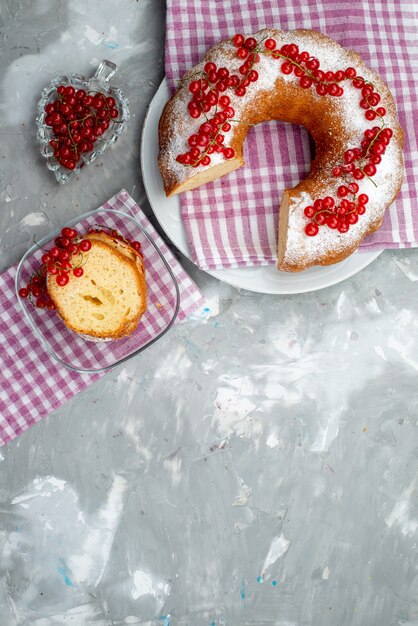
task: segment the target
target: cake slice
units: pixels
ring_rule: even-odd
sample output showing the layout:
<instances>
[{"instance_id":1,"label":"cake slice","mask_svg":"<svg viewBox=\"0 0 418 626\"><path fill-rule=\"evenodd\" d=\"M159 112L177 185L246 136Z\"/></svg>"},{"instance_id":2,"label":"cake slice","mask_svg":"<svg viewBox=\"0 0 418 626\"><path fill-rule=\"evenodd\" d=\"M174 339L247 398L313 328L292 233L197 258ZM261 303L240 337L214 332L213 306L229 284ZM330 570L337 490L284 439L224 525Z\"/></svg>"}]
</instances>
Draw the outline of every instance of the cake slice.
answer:
<instances>
[{"instance_id":1,"label":"cake slice","mask_svg":"<svg viewBox=\"0 0 418 626\"><path fill-rule=\"evenodd\" d=\"M103 240L108 236L102 237L89 236L91 243L91 249L84 253L83 266L84 274L80 277L74 277L70 271L68 284L63 287L58 286L53 275L48 276L48 291L64 323L72 330L88 339L106 341L123 337L134 331L146 308L146 287L144 270L141 257L132 249L128 250L114 243Z\"/></svg>"}]
</instances>

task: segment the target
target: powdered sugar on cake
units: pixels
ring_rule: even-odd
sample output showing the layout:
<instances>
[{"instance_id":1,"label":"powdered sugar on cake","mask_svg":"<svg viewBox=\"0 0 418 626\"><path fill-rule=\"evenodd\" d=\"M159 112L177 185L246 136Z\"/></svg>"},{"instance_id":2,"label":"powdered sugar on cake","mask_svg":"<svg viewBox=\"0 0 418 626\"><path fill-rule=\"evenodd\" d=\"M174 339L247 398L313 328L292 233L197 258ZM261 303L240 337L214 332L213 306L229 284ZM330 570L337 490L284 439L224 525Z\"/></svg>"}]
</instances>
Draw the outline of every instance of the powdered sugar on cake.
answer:
<instances>
[{"instance_id":1,"label":"powdered sugar on cake","mask_svg":"<svg viewBox=\"0 0 418 626\"><path fill-rule=\"evenodd\" d=\"M396 193L399 181L399 176L395 176L394 172L402 172L402 160L395 145L390 144L373 179L377 186L375 187L372 181L366 178L360 181L360 192L368 195L367 216L362 216L357 223L351 226L349 232L343 233L327 228L321 228L318 236L313 238L304 235L304 230L307 221L303 211L305 207L313 204L315 198L304 192L292 201L290 205L285 258L292 264L297 263L302 259L307 261L325 259L331 250L337 253L351 247L356 248L359 241L367 234L371 224L379 224L388 203ZM335 193L339 183L333 183Z\"/></svg>"}]
</instances>

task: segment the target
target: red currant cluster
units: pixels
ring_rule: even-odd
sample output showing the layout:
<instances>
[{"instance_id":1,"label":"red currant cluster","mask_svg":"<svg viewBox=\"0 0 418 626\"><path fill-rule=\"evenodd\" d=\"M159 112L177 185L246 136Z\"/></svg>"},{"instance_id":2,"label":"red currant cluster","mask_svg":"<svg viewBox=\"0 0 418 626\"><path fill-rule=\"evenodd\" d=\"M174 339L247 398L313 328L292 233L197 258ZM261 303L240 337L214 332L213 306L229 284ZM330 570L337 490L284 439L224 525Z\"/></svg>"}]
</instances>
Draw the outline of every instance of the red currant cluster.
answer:
<instances>
[{"instance_id":1,"label":"red currant cluster","mask_svg":"<svg viewBox=\"0 0 418 626\"><path fill-rule=\"evenodd\" d=\"M313 236L318 235L318 226L325 224L331 228L337 228L341 232L347 232L350 226L358 221L358 215L364 214L368 198L366 194L361 194L356 198L359 187L356 182L348 182L351 177L359 181L366 176L370 178L376 174L376 167L380 162L394 132L389 128L375 126L371 129L367 129L364 133L364 138L361 143L361 148L354 148L346 150L344 154L344 165L333 167L333 176L338 177L343 177L346 183L338 187L337 192L338 198L344 198L350 194L353 194L352 202L344 199L336 209L340 220L338 224L332 215L322 215L319 205L312 207L306 207L304 211L305 216L313 220L305 228L306 235ZM333 207L335 202L331 197L327 199L333 201Z\"/></svg>"},{"instance_id":2,"label":"red currant cluster","mask_svg":"<svg viewBox=\"0 0 418 626\"><path fill-rule=\"evenodd\" d=\"M45 124L52 128L54 138L49 142L54 151L54 156L61 165L70 170L74 169L82 154L91 152L97 139L109 128L110 124L118 118L119 112L116 106L116 100L112 97L107 97L101 92L87 92L83 89L75 90L73 86L58 85L57 90L57 98L52 102L45 105Z\"/></svg>"},{"instance_id":3,"label":"red currant cluster","mask_svg":"<svg viewBox=\"0 0 418 626\"><path fill-rule=\"evenodd\" d=\"M386 109L383 107L377 107L381 99L380 94L374 90L374 86L370 83L366 82L360 75L352 81L354 87L361 90L362 98L360 102L360 107L366 110L365 117L370 121L374 120L377 117L383 118L386 114Z\"/></svg>"},{"instance_id":4,"label":"red currant cluster","mask_svg":"<svg viewBox=\"0 0 418 626\"><path fill-rule=\"evenodd\" d=\"M202 78L192 81L189 86L189 90L193 95L188 107L190 117L197 119L203 113L206 121L200 126L198 133L193 133L188 139L189 151L177 156L177 162L194 167L201 165L206 166L211 163L210 154L215 153L222 153L226 159L234 158L235 152L232 148L224 146L225 133L231 129L231 125L228 120L235 116L235 111L230 105L230 97L222 93L237 81L229 73L228 69L224 67L218 69L215 63L207 62L204 67ZM214 106L214 116L209 119L208 114Z\"/></svg>"},{"instance_id":5,"label":"red currant cluster","mask_svg":"<svg viewBox=\"0 0 418 626\"><path fill-rule=\"evenodd\" d=\"M361 148L355 147L344 152L344 164L333 168L333 175L337 177L351 175L355 180L362 180L365 176L372 177L376 174L376 166L381 162L382 156L385 152L390 140L393 135L393 131L389 128L375 126L371 129L367 129L364 133L364 138L361 143Z\"/></svg>"},{"instance_id":6,"label":"red currant cluster","mask_svg":"<svg viewBox=\"0 0 418 626\"><path fill-rule=\"evenodd\" d=\"M53 310L56 308L48 292L46 282L47 279L44 267L41 267L39 271L32 276L27 286L20 289L18 294L22 298L29 298L34 306L41 309L47 308Z\"/></svg>"},{"instance_id":7,"label":"red currant cluster","mask_svg":"<svg viewBox=\"0 0 418 626\"><path fill-rule=\"evenodd\" d=\"M277 45L275 39L269 38L264 41L265 49L264 54L269 53L274 59L285 59L281 66L281 72L286 75L293 73L299 80L300 86L305 89L315 86L316 92L322 96L327 95L339 97L343 95L344 90L338 83L344 80L356 77L356 70L350 67L345 70L329 71L325 72L320 69L320 63L318 59L312 56L306 51L300 52L297 44L289 44L283 45L280 49L276 49Z\"/></svg>"},{"instance_id":8,"label":"red currant cluster","mask_svg":"<svg viewBox=\"0 0 418 626\"><path fill-rule=\"evenodd\" d=\"M344 186L339 187L338 191L339 201L338 205L331 196L314 200L313 206L309 206L304 209L304 215L313 221L308 223L305 229L305 233L309 236L316 236L319 231L319 226L325 225L332 229L336 229L341 233L346 233L353 224L357 223L359 216L365 213L366 205L370 198L365 194L361 194L356 198L355 194L359 191L358 183L351 183L348 187ZM353 194L352 200L345 198L349 193Z\"/></svg>"}]
</instances>

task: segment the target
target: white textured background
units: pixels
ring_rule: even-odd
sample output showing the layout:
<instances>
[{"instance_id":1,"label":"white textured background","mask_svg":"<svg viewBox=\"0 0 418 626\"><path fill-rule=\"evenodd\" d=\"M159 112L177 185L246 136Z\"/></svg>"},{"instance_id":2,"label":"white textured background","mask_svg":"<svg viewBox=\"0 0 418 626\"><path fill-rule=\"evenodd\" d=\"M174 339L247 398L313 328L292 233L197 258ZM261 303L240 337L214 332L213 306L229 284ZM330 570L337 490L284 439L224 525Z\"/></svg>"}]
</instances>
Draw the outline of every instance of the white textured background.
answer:
<instances>
[{"instance_id":1,"label":"white textured background","mask_svg":"<svg viewBox=\"0 0 418 626\"><path fill-rule=\"evenodd\" d=\"M321 292L291 297L263 296L233 289L184 263L207 297L205 308L140 356L117 369L0 451L0 626L117 626L127 624L158 626L418 626L417 497L418 251L386 253L355 278ZM0 264L3 269L20 258L35 235L95 207L124 186L150 214L140 176L139 141L146 108L163 76L165 6L163 0L37 0L2 0L0 158ZM115 80L132 103L129 130L112 149L69 185L60 188L39 155L35 139L34 111L40 90L54 76L69 70L89 74L103 57L119 64Z\"/></svg>"}]
</instances>

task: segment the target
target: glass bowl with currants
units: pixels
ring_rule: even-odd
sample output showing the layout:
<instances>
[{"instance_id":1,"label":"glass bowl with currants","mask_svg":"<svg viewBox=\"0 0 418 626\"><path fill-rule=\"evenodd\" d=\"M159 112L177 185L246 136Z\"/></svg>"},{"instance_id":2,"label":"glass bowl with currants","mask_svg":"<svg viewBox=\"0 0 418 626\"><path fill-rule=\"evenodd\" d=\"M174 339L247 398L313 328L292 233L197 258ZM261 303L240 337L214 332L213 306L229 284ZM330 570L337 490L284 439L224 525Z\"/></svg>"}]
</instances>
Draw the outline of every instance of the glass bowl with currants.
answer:
<instances>
[{"instance_id":1,"label":"glass bowl with currants","mask_svg":"<svg viewBox=\"0 0 418 626\"><path fill-rule=\"evenodd\" d=\"M119 210L102 207L82 215L36 242L25 254L18 265L15 281L16 296L33 338L28 332L28 342L39 349L40 359L46 351L59 363L70 370L85 373L103 372L140 353L163 336L173 324L179 311L180 295L178 283L172 269L163 252L157 244L148 224L126 207ZM129 335L110 341L94 342L72 331L59 315L48 293L47 280L55 280L60 289L66 290L71 281L78 281L86 270L88 259L85 254L91 247L91 243L85 238L86 234L97 231L106 233L113 239L127 243L141 255L144 264L147 295L147 307L134 331Z\"/></svg>"},{"instance_id":2,"label":"glass bowl with currants","mask_svg":"<svg viewBox=\"0 0 418 626\"><path fill-rule=\"evenodd\" d=\"M40 143L42 156L46 158L48 168L53 171L59 183L65 183L86 164L93 161L115 142L123 131L129 118L129 104L120 89L109 84L117 69L117 65L107 60L102 60L91 78L77 74L72 74L58 77L43 89L37 107L37 137Z\"/></svg>"}]
</instances>

